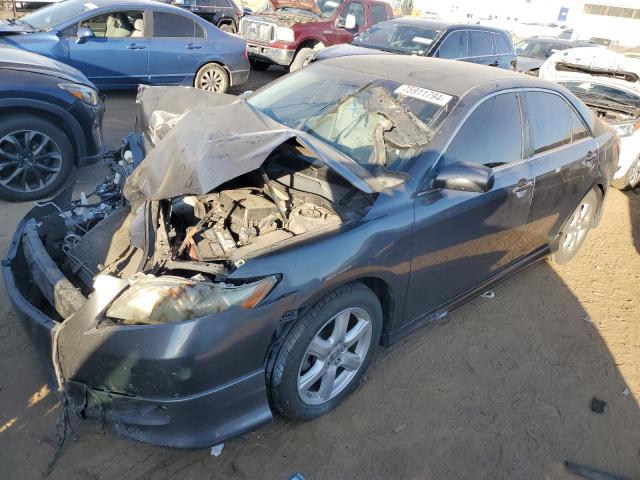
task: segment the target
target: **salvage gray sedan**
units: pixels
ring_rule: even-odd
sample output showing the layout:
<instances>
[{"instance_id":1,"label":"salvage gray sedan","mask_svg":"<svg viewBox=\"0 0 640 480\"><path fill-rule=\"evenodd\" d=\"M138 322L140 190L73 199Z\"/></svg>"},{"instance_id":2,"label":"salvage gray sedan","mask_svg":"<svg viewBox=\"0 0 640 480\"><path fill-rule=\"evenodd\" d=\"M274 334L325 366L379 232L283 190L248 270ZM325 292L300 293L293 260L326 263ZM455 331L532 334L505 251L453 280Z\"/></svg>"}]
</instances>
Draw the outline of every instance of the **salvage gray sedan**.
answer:
<instances>
[{"instance_id":1,"label":"salvage gray sedan","mask_svg":"<svg viewBox=\"0 0 640 480\"><path fill-rule=\"evenodd\" d=\"M512 273L551 254L561 264L572 258L598 218L617 160L616 135L567 89L505 70L435 59L375 55L329 59L282 78L246 99L205 93L189 88L146 87L139 94L138 131L130 135L121 155L106 159L114 173L97 189L90 207L59 197L56 204L35 208L19 225L2 271L12 302L70 406L83 416L101 418L127 436L150 443L176 447L206 447L259 426L277 413L294 420L308 420L332 410L356 388L379 343L386 346L474 297Z\"/></svg>"}]
</instances>

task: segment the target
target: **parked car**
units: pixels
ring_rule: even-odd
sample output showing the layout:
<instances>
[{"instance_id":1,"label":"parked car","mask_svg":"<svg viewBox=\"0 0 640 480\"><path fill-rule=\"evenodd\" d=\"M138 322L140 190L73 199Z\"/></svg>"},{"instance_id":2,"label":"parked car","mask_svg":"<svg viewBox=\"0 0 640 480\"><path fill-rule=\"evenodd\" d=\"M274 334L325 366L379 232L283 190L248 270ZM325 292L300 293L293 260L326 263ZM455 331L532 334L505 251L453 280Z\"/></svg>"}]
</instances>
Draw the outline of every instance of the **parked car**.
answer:
<instances>
[{"instance_id":1,"label":"parked car","mask_svg":"<svg viewBox=\"0 0 640 480\"><path fill-rule=\"evenodd\" d=\"M593 43L582 41L574 41L551 37L532 37L521 41L516 44L515 49L518 59L518 71L532 75L537 76L541 65L552 55L556 52L573 48L586 47L594 47Z\"/></svg>"},{"instance_id":2,"label":"parked car","mask_svg":"<svg viewBox=\"0 0 640 480\"><path fill-rule=\"evenodd\" d=\"M516 64L516 57L511 39L508 33L499 29L477 25L457 24L414 17L403 17L378 23L355 37L351 43L333 46L314 52L311 62L346 55L363 55L378 54L383 52L410 55L431 56L441 58L458 60L515 70Z\"/></svg>"},{"instance_id":3,"label":"parked car","mask_svg":"<svg viewBox=\"0 0 640 480\"><path fill-rule=\"evenodd\" d=\"M98 161L104 152L105 147L102 134L103 101L94 85L79 71L69 66L42 56L0 45L0 198L11 201L24 201L41 199L52 195L68 181L74 166L81 167Z\"/></svg>"},{"instance_id":4,"label":"parked car","mask_svg":"<svg viewBox=\"0 0 640 480\"><path fill-rule=\"evenodd\" d=\"M124 199L114 192L78 217L72 205L60 205L62 212L36 207L20 224L2 269L9 298L49 365L54 361L57 381L67 394L69 408L113 424L123 435L154 444L190 448L211 446L270 420L275 412L293 420L308 420L330 411L356 388L379 343L388 345L490 288L493 284L550 254L561 264L572 258L597 220L616 162L616 134L562 86L503 70L459 62L395 55L338 57L311 65L268 85L247 98L206 94L197 90L145 86L139 96L139 116L129 144L135 168L124 184Z\"/></svg>"},{"instance_id":5,"label":"parked car","mask_svg":"<svg viewBox=\"0 0 640 480\"><path fill-rule=\"evenodd\" d=\"M67 0L19 18L0 23L0 43L47 56L78 68L94 83L103 89L134 88L140 84L165 85L180 84L223 93L229 86L242 84L248 79L249 69L245 41L236 36L225 34L205 20L182 9L151 0L126 1L122 0Z\"/></svg>"},{"instance_id":6,"label":"parked car","mask_svg":"<svg viewBox=\"0 0 640 480\"><path fill-rule=\"evenodd\" d=\"M290 71L295 71L308 63L314 52L324 47L352 41L353 35L379 22L394 17L389 3L381 0L293 0L270 0L264 9L258 14L246 17L241 20L240 33L248 42L248 52L252 68L259 70L265 70L272 64L288 67Z\"/></svg>"},{"instance_id":7,"label":"parked car","mask_svg":"<svg viewBox=\"0 0 640 480\"><path fill-rule=\"evenodd\" d=\"M618 164L611 184L618 189L633 188L640 184L640 62L607 49L595 47L586 49L568 50L550 57L540 70L540 76L563 85L583 101L593 112L598 117L609 123L620 137L620 148Z\"/></svg>"},{"instance_id":8,"label":"parked car","mask_svg":"<svg viewBox=\"0 0 640 480\"><path fill-rule=\"evenodd\" d=\"M203 18L216 26L221 30L225 32L235 34L238 30L239 22L243 15L243 10L239 8L234 0L173 0L171 4L185 9Z\"/></svg>"}]
</instances>

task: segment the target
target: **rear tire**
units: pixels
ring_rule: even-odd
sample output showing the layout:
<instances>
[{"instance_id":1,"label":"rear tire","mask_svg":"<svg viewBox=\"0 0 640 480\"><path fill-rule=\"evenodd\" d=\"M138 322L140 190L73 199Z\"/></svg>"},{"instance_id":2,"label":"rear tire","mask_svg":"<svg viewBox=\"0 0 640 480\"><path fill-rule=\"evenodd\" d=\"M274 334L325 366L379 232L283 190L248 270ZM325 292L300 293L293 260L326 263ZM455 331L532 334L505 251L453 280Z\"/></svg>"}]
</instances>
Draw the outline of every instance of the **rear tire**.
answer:
<instances>
[{"instance_id":1,"label":"rear tire","mask_svg":"<svg viewBox=\"0 0 640 480\"><path fill-rule=\"evenodd\" d=\"M601 203L601 194L599 190L593 189L584 197L566 221L561 230L558 245L558 250L553 253L551 257L554 263L561 265L569 262L576 254L583 243L589 231L593 226L596 215Z\"/></svg>"},{"instance_id":2,"label":"rear tire","mask_svg":"<svg viewBox=\"0 0 640 480\"><path fill-rule=\"evenodd\" d=\"M229 75L224 67L216 63L207 63L197 72L194 82L194 86L199 89L217 93L224 93L228 90L230 83Z\"/></svg>"},{"instance_id":3,"label":"rear tire","mask_svg":"<svg viewBox=\"0 0 640 480\"><path fill-rule=\"evenodd\" d=\"M613 180L611 185L615 188L620 190L631 189L635 188L640 182L640 155L632 164L625 175L621 178Z\"/></svg>"},{"instance_id":4,"label":"rear tire","mask_svg":"<svg viewBox=\"0 0 640 480\"><path fill-rule=\"evenodd\" d=\"M304 312L277 349L272 352L267 371L267 382L273 407L282 415L292 420L305 421L315 418L332 410L357 388L359 382L372 360L375 348L379 341L382 325L382 311L379 300L371 290L358 281L343 286L328 294Z\"/></svg>"},{"instance_id":5,"label":"rear tire","mask_svg":"<svg viewBox=\"0 0 640 480\"><path fill-rule=\"evenodd\" d=\"M251 69L258 71L265 71L270 67L269 63L256 60L250 60L250 65Z\"/></svg>"},{"instance_id":6,"label":"rear tire","mask_svg":"<svg viewBox=\"0 0 640 480\"><path fill-rule=\"evenodd\" d=\"M300 49L297 53L294 59L289 68L290 72L293 72L309 64L313 55L314 49L305 47Z\"/></svg>"},{"instance_id":7,"label":"rear tire","mask_svg":"<svg viewBox=\"0 0 640 480\"><path fill-rule=\"evenodd\" d=\"M51 196L65 184L72 171L74 163L74 153L73 148L66 134L54 124L48 120L28 114L19 114L0 120L0 198L11 202L31 201Z\"/></svg>"}]
</instances>

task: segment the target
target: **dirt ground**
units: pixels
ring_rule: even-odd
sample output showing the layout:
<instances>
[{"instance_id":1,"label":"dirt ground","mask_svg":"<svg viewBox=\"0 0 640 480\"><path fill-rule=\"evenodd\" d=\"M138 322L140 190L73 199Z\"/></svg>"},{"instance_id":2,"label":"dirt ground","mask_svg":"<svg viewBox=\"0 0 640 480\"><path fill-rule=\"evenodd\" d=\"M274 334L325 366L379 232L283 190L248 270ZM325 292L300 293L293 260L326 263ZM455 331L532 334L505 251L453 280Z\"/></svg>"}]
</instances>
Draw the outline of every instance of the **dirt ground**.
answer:
<instances>
[{"instance_id":1,"label":"dirt ground","mask_svg":"<svg viewBox=\"0 0 640 480\"><path fill-rule=\"evenodd\" d=\"M307 479L572 479L561 464L567 459L633 478L640 478L640 194L611 191L600 228L590 233L578 257L560 269L545 261L517 275L495 289L494 299L477 298L437 324L422 330L390 349L380 349L362 385L343 405L329 415L306 424L293 424L279 419L259 430L227 442L221 456L215 458L206 451L176 451L139 444L102 430L98 423L73 420L73 435L48 478L55 479L287 479L299 470ZM0 479L42 479L55 450L56 398L44 385L34 349L19 326L2 285L0 296ZM133 93L109 94L106 134L113 147L133 126ZM0 250L6 252L16 224L30 205L0 204ZM77 189L88 191L103 173L98 165L79 172ZM604 414L594 414L589 408L593 396L606 401ZM271 70L254 78L252 88L279 75Z\"/></svg>"}]
</instances>

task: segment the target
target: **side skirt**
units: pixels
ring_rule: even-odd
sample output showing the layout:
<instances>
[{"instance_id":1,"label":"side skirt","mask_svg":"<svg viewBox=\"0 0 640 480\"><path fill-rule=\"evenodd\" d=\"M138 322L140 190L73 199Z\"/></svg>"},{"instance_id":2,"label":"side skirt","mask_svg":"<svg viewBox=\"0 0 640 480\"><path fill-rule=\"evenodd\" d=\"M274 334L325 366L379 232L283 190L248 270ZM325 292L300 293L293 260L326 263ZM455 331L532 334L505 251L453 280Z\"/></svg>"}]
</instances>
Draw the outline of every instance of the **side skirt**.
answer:
<instances>
[{"instance_id":1,"label":"side skirt","mask_svg":"<svg viewBox=\"0 0 640 480\"><path fill-rule=\"evenodd\" d=\"M485 292L492 287L500 283L509 277L525 268L533 265L547 257L551 252L551 248L546 245L536 250L502 270L481 284L457 296L420 316L404 325L402 328L390 333L382 339L382 346L390 346L411 333L431 323L436 320L446 317L449 313Z\"/></svg>"}]
</instances>

